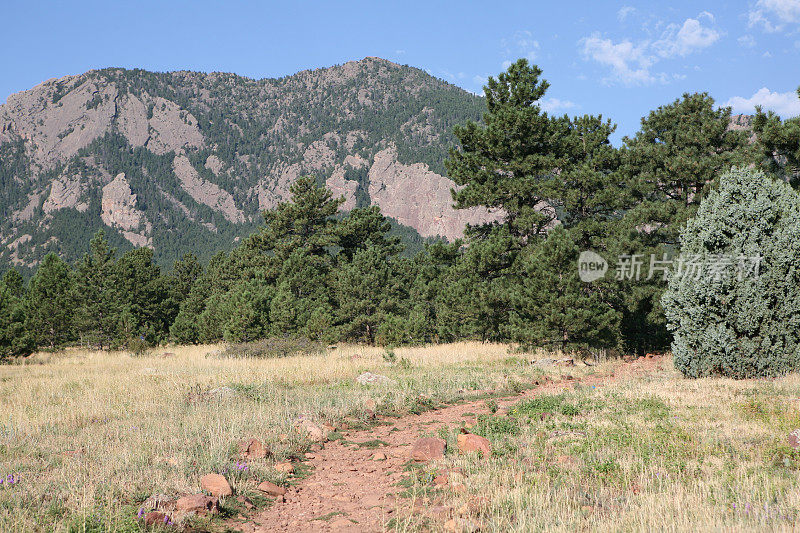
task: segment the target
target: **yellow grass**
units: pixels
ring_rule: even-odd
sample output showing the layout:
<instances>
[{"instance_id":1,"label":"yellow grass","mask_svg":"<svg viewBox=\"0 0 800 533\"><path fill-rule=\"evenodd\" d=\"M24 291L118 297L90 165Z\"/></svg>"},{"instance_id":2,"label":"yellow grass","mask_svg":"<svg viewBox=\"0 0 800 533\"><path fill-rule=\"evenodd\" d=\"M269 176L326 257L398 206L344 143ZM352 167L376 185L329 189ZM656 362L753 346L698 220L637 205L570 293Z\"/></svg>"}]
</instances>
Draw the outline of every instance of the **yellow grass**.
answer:
<instances>
[{"instance_id":1,"label":"yellow grass","mask_svg":"<svg viewBox=\"0 0 800 533\"><path fill-rule=\"evenodd\" d=\"M304 448L290 428L300 413L333 423L345 416L359 418L366 398L375 399L383 409L402 414L418 406L465 399L485 391L517 390L543 372L519 357L502 345L463 343L450 345L395 349L397 363L386 362L384 349L342 345L325 353L274 359L231 359L215 356L220 346L198 346L161 349L143 356L77 350L32 356L26 364L0 366L0 475L19 473L20 483L0 489L0 531L64 530L139 531L133 516L139 503L155 492L171 495L196 492L198 475L231 467L238 440L256 436L273 448L276 462ZM517 413L517 433L489 420L484 426L498 453L487 461L450 454L437 468L460 465L465 471L466 493L440 492L434 496L452 509L459 528L478 524L486 531L577 530L793 530L800 519L799 454L786 445L787 434L800 424L796 399L800 397L800 377L793 375L778 380L736 381L724 379L685 380L677 374L667 358L655 374L624 374L621 360L571 370L579 378L619 373L617 380L604 386L570 389L563 401L577 407L577 413L559 414L545 421ZM238 492L247 493L262 479L281 480L268 461L243 473L232 471L229 476ZM397 530L442 529L445 524L416 515L388 524ZM364 370L387 375L396 381L387 387L361 387L353 381ZM232 394L214 395L211 390L228 387ZM421 480L415 490L427 491Z\"/></svg>"},{"instance_id":2,"label":"yellow grass","mask_svg":"<svg viewBox=\"0 0 800 533\"><path fill-rule=\"evenodd\" d=\"M464 343L438 347L396 349L397 358L410 360L411 369L384 362L382 349L343 345L322 355L289 357L278 359L229 359L206 355L220 351L219 346L191 346L157 350L141 358L122 352L96 352L72 349L58 354L34 354L25 365L0 366L0 476L20 472L21 482L12 489L0 489L0 531L60 528L73 519L81 521L85 515L112 516L129 514L126 504L134 506L152 493L176 494L197 491L197 474L229 466L238 439L256 436L272 446L278 460L297 445L290 430L297 416L306 413L318 419L334 421L345 414L359 411L366 397L374 397L385 405L402 408L411 396L455 393L458 389L500 388L509 378L509 372L482 375L479 368L508 357L507 346ZM366 370L391 375L398 381L392 388L355 387L354 377ZM249 472L252 479L234 480L246 484L275 475L271 470ZM221 387L234 388L234 395L218 397L208 392ZM446 368L456 364L463 369L449 373ZM175 355L161 358L166 351Z\"/></svg>"}]
</instances>

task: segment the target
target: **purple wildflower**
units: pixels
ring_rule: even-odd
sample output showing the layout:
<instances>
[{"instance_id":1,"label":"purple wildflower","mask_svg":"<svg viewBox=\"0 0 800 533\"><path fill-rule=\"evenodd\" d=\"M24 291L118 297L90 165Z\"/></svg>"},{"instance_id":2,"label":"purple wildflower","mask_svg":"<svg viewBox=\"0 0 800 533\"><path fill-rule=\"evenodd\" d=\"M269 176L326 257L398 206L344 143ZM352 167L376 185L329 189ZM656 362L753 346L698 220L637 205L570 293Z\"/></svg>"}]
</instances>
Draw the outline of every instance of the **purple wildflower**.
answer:
<instances>
[{"instance_id":1,"label":"purple wildflower","mask_svg":"<svg viewBox=\"0 0 800 533\"><path fill-rule=\"evenodd\" d=\"M144 514L144 510L143 508L139 508L137 515L137 517L141 518Z\"/></svg>"}]
</instances>

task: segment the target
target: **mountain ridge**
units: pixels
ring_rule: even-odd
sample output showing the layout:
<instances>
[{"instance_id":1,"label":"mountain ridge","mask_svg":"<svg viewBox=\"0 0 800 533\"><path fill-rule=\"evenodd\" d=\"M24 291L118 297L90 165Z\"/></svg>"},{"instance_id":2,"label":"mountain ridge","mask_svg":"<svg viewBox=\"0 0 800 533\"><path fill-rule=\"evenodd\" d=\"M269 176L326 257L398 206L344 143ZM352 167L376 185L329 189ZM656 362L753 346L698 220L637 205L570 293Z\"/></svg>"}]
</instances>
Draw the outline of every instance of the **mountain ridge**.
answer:
<instances>
[{"instance_id":1,"label":"mountain ridge","mask_svg":"<svg viewBox=\"0 0 800 533\"><path fill-rule=\"evenodd\" d=\"M117 246L152 246L162 265L203 243L201 256L208 257L212 249L222 249L251 232L260 221L259 213L289 198L289 187L300 175L311 174L345 199L344 209L375 204L400 225L410 227L422 237L459 238L465 224L496 219L496 215L481 210L452 210L451 181L444 176L443 162L453 141L452 125L479 119L483 110L482 99L420 70L373 57L329 67L303 70L289 76L257 80L229 73L167 72L106 68L50 80L10 96L0 109L0 210L5 216L0 228L0 263L31 267L49 250L74 260L86 246L78 244L88 230L105 229Z\"/></svg>"}]
</instances>

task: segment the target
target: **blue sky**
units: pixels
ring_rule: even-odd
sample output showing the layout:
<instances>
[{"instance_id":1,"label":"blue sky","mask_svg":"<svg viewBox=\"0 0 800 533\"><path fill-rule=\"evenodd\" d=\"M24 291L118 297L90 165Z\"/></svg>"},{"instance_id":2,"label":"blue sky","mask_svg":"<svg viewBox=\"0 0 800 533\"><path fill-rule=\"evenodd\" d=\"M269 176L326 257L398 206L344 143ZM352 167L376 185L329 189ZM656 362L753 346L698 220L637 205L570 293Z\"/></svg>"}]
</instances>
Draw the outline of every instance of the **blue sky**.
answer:
<instances>
[{"instance_id":1,"label":"blue sky","mask_svg":"<svg viewBox=\"0 0 800 533\"><path fill-rule=\"evenodd\" d=\"M552 113L604 114L620 126L614 140L636 133L640 118L659 105L669 103L684 92L707 91L721 104L734 105L734 112L750 112L758 102L786 117L800 115L800 101L795 92L800 82L800 0L703 1L479 2L257 2L196 0L192 2L48 2L3 0L3 49L0 61L0 103L10 94L31 87L47 79L109 66L165 70L227 71L256 78L281 76L373 55L416 67L477 93L488 75L500 73L509 61L525 56L540 66L552 86L543 103Z\"/></svg>"}]
</instances>

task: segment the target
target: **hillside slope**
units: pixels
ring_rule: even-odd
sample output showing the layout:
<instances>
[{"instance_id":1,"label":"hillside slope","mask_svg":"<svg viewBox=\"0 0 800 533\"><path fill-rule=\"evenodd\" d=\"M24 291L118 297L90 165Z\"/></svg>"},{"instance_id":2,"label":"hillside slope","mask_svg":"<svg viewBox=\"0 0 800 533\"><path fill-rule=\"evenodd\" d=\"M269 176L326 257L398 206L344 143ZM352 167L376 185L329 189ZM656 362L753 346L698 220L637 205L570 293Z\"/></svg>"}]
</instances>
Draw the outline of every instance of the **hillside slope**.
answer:
<instances>
[{"instance_id":1,"label":"hillside slope","mask_svg":"<svg viewBox=\"0 0 800 533\"><path fill-rule=\"evenodd\" d=\"M104 227L112 243L120 247L151 246L163 266L189 250L204 258L251 232L260 221L260 212L289 197L289 188L298 176L311 174L346 199L343 210L376 203L410 235L453 239L461 235L465 224L483 221L493 215L476 210L452 210L451 181L443 176L447 149L453 142L452 125L481 118L482 99L421 71L374 57L334 67L301 72L284 78L255 80L225 73L170 72L164 73L110 68L48 81L10 97L0 113L0 265L33 266L49 250L73 260L83 254L91 234Z\"/></svg>"}]
</instances>

